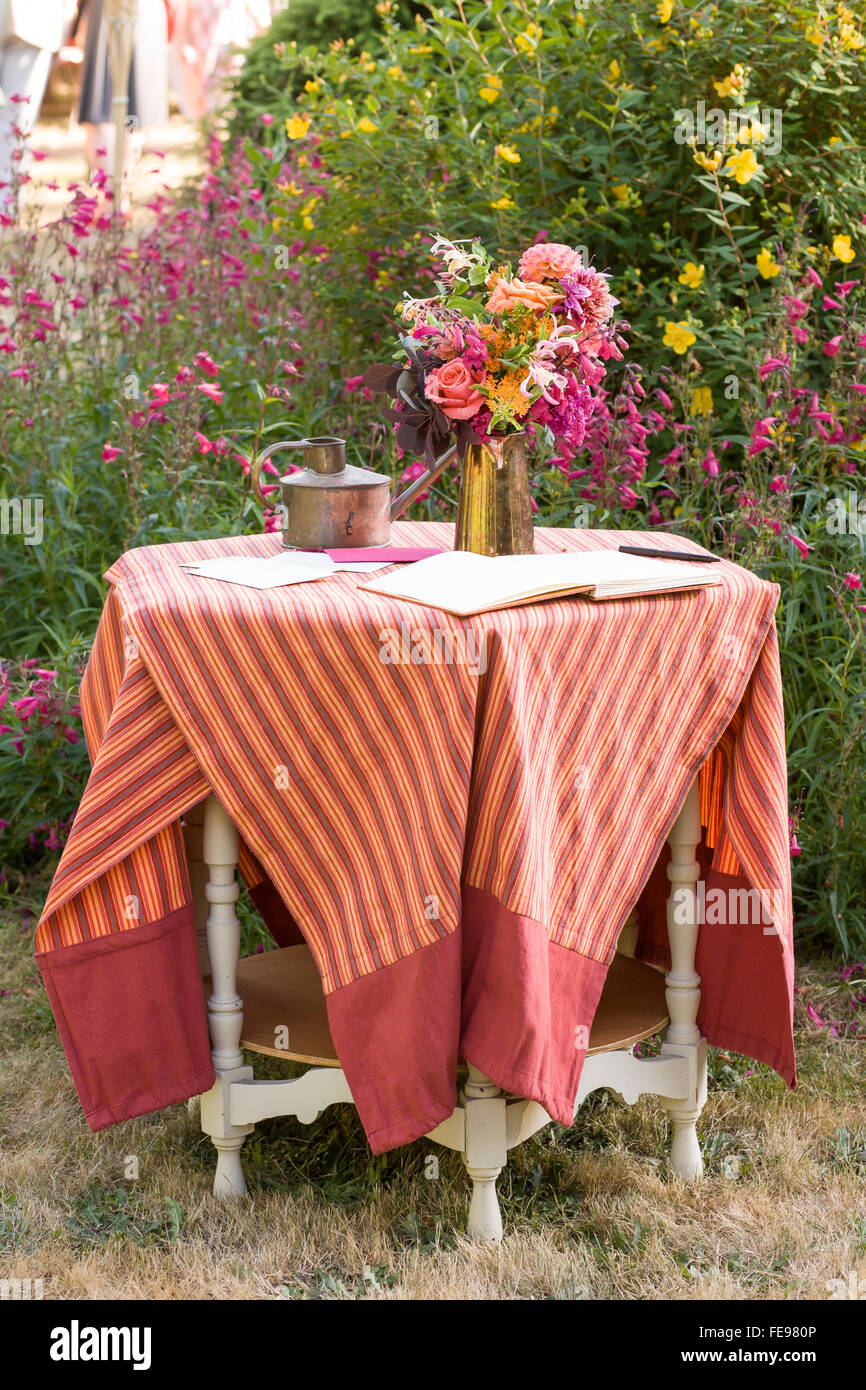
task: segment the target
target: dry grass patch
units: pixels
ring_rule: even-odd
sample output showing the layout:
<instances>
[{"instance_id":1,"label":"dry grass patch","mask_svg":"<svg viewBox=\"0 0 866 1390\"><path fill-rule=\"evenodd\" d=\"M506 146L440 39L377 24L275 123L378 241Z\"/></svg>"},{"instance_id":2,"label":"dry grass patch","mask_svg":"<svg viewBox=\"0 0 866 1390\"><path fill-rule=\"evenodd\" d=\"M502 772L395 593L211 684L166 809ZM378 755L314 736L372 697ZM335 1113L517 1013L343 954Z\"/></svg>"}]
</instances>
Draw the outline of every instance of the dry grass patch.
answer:
<instances>
[{"instance_id":1,"label":"dry grass patch","mask_svg":"<svg viewBox=\"0 0 866 1390\"><path fill-rule=\"evenodd\" d=\"M553 1125L513 1153L499 1184L507 1235L499 1248L474 1247L463 1236L469 1185L458 1157L423 1141L378 1159L371 1156L353 1108L334 1107L309 1128L289 1119L264 1121L244 1147L250 1200L234 1205L212 1199L213 1151L184 1105L92 1135L84 1122L31 954L31 933L14 920L0 927L0 989L13 991L0 998L0 1278L43 1278L46 1298L208 1299L825 1299L828 1280L866 1274L863 1180L866 1173L866 1107L861 1080L865 1042L816 1024L846 1017L851 988L828 963L801 970L798 1016L801 1087L791 1094L771 1072L734 1055L713 1054L709 1100L699 1128L706 1164L705 1180L692 1187L668 1172L665 1116L650 1098L625 1108L601 1092L590 1098L571 1131ZM439 1157L439 1180L426 1180L423 1161L431 1151ZM130 1157L138 1162L138 1179L128 1178Z\"/></svg>"}]
</instances>

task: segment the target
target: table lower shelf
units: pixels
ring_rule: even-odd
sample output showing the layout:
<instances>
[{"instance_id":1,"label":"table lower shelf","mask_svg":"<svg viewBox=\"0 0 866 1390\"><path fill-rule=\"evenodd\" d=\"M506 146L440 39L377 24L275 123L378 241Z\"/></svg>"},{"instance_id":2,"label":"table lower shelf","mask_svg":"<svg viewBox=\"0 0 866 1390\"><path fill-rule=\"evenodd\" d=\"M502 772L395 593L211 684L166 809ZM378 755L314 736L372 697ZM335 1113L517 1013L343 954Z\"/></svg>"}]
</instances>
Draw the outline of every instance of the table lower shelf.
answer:
<instances>
[{"instance_id":1,"label":"table lower shelf","mask_svg":"<svg viewBox=\"0 0 866 1390\"><path fill-rule=\"evenodd\" d=\"M321 978L308 946L291 946L245 958L238 964L237 987L243 1002L242 1047L269 1056L321 1066L340 1067L331 1036ZM664 976L653 968L631 958L617 955L610 967L591 1030L587 1055L625 1048L662 1030L668 1023ZM210 993L210 979L205 979L205 993Z\"/></svg>"}]
</instances>

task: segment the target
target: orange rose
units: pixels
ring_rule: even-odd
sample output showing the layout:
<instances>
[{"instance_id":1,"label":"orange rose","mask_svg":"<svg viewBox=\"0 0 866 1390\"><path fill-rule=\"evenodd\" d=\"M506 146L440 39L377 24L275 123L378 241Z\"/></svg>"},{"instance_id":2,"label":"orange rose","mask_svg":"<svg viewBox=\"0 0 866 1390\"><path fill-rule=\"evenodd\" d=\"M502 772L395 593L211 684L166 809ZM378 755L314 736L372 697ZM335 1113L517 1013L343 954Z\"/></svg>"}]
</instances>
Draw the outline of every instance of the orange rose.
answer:
<instances>
[{"instance_id":1,"label":"orange rose","mask_svg":"<svg viewBox=\"0 0 866 1390\"><path fill-rule=\"evenodd\" d=\"M446 418L465 420L475 415L486 399L477 389L478 383L460 358L455 358L429 373L425 380L424 391L426 398L439 407Z\"/></svg>"},{"instance_id":2,"label":"orange rose","mask_svg":"<svg viewBox=\"0 0 866 1390\"><path fill-rule=\"evenodd\" d=\"M510 281L499 279L494 284L485 308L490 312L506 312L521 304L537 310L544 311L553 303L562 299L563 295L545 285L535 282L524 282L518 279Z\"/></svg>"}]
</instances>

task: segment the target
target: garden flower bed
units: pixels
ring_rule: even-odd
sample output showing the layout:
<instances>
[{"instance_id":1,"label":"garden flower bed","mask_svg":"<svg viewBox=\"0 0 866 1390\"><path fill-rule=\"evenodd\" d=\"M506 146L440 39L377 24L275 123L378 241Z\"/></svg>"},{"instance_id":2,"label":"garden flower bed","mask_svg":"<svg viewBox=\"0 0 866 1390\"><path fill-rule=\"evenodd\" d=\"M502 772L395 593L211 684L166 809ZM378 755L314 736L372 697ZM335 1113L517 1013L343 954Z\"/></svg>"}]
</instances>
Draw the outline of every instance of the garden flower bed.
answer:
<instances>
[{"instance_id":1,"label":"garden flower bed","mask_svg":"<svg viewBox=\"0 0 866 1390\"><path fill-rule=\"evenodd\" d=\"M231 97L229 137L210 137L208 171L199 186L152 200L150 228L134 234L108 216L98 188L78 188L63 219L25 237L6 227L0 249L0 462L5 528L2 557L0 850L7 891L61 843L86 771L75 685L102 606L104 569L129 546L254 530L263 524L246 482L251 455L266 441L324 431L347 436L351 458L412 480L420 464L393 447L362 374L381 354L399 283L425 293L429 246L438 232L485 239L505 261L526 244L590 242L615 282L630 346L622 362L608 361L581 447L559 449L540 431L532 500L539 523L675 529L777 581L789 748L792 853L799 928L850 956L866 946L863 735L865 730L866 422L863 110L850 91L863 66L863 36L843 5L812 23L786 2L770 37L760 15L741 19L638 0L634 28L614 13L493 1L480 22L478 3L404 29L382 8L382 36L372 55L339 43L323 53L278 45L270 75L252 69ZM451 519L456 493L453 471L416 505L413 515ZM28 544L22 507L41 499L41 544ZM721 153L707 135L714 108L726 114ZM704 103L703 129L675 117Z\"/></svg>"}]
</instances>

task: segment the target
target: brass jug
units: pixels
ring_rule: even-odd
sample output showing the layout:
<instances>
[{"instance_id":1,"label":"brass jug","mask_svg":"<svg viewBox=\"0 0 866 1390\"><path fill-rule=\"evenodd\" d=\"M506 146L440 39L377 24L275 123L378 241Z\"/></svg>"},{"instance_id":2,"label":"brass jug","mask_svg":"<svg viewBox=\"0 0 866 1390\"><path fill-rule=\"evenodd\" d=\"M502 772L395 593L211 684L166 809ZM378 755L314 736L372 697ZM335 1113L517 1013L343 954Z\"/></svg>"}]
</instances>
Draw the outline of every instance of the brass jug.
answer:
<instances>
[{"instance_id":1,"label":"brass jug","mask_svg":"<svg viewBox=\"0 0 866 1390\"><path fill-rule=\"evenodd\" d=\"M254 460L251 471L252 486L263 506L269 505L261 489L260 475L264 463L278 451L300 448L304 449L304 468L280 478L283 546L287 548L314 549L381 547L389 544L391 520L402 514L420 492L436 480L455 455L456 445L443 453L430 469L392 502L390 498L391 476L346 464L345 440L330 435L278 442L266 449Z\"/></svg>"},{"instance_id":2,"label":"brass jug","mask_svg":"<svg viewBox=\"0 0 866 1390\"><path fill-rule=\"evenodd\" d=\"M469 444L463 462L455 531L454 548L490 556L534 553L534 534L524 433L489 440L486 444Z\"/></svg>"}]
</instances>

